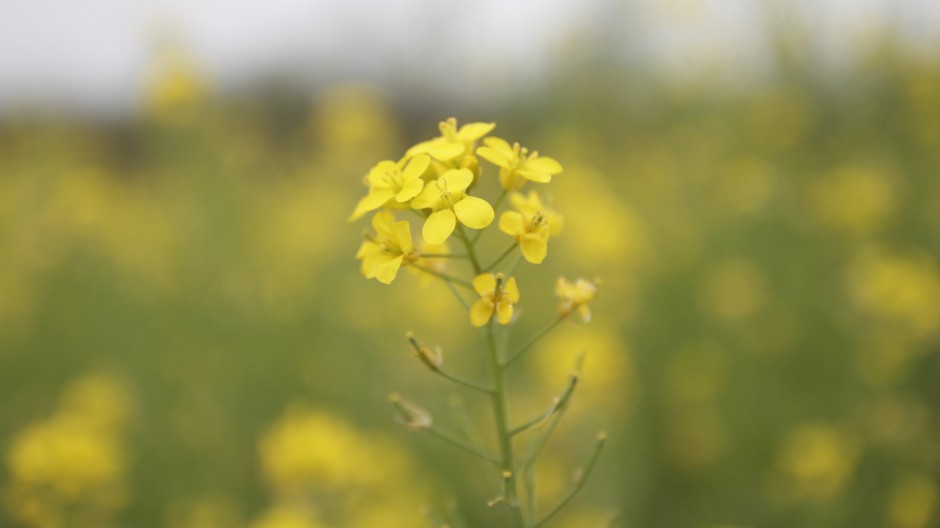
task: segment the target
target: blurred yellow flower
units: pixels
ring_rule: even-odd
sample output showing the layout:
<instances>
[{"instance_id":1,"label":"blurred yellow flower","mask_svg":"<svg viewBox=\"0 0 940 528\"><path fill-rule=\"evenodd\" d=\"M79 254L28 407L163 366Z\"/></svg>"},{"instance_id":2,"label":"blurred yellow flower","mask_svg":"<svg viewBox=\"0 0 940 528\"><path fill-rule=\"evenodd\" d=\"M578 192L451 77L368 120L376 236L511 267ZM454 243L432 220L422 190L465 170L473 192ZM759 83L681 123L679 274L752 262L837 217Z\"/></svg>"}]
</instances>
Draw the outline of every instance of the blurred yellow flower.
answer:
<instances>
[{"instance_id":1,"label":"blurred yellow flower","mask_svg":"<svg viewBox=\"0 0 940 528\"><path fill-rule=\"evenodd\" d=\"M494 137L484 139L485 146L477 148L477 154L500 168L499 176L502 187L508 190L521 188L527 180L539 183L547 183L551 181L552 176L563 171L562 166L553 158L542 156L541 158L536 150L530 154L527 148L521 146L517 143L511 146L505 140Z\"/></svg>"},{"instance_id":2,"label":"blurred yellow flower","mask_svg":"<svg viewBox=\"0 0 940 528\"><path fill-rule=\"evenodd\" d=\"M430 157L422 154L411 158L404 158L397 162L387 160L380 162L368 172L367 178L370 188L369 194L359 201L349 219L356 220L368 212L377 209L390 202L394 205L406 207L408 202L420 193L424 186L424 181L420 178L430 164Z\"/></svg>"},{"instance_id":3,"label":"blurred yellow flower","mask_svg":"<svg viewBox=\"0 0 940 528\"><path fill-rule=\"evenodd\" d=\"M380 211L373 216L372 223L376 235L367 238L361 245L355 258L362 260L361 271L366 278L374 278L384 284L390 284L396 277L401 266L415 261L417 257L413 250L411 232L409 223L403 220L396 222L392 213L388 211Z\"/></svg>"},{"instance_id":4,"label":"blurred yellow flower","mask_svg":"<svg viewBox=\"0 0 940 528\"><path fill-rule=\"evenodd\" d=\"M482 229L488 226L493 220L495 213L491 205L483 199L468 195L466 191L473 179L473 173L468 169L453 169L444 173L441 177L425 186L422 192L412 200L412 206L416 209L431 209L432 211L425 222L422 231L423 239L430 244L443 244L454 230L458 219L462 225L475 229Z\"/></svg>"},{"instance_id":5,"label":"blurred yellow flower","mask_svg":"<svg viewBox=\"0 0 940 528\"><path fill-rule=\"evenodd\" d=\"M936 480L927 475L912 473L904 474L891 491L888 502L887 514L888 528L926 528L934 525L930 519L936 520L936 516L940 494Z\"/></svg>"},{"instance_id":6,"label":"blurred yellow flower","mask_svg":"<svg viewBox=\"0 0 940 528\"><path fill-rule=\"evenodd\" d=\"M520 297L515 278L511 277L504 281L502 274L485 273L477 276L473 281L473 288L480 297L470 309L470 318L472 326L481 327L487 323L495 312L499 323L505 325L511 321L513 313L513 305L518 303Z\"/></svg>"},{"instance_id":7,"label":"blurred yellow flower","mask_svg":"<svg viewBox=\"0 0 940 528\"><path fill-rule=\"evenodd\" d=\"M520 193L512 193L509 197L510 202L515 209L526 216L533 216L540 214L544 217L549 227L549 234L553 237L558 235L562 230L564 226L564 217L555 210L545 204L540 197L535 191L530 191L527 196Z\"/></svg>"},{"instance_id":8,"label":"blurred yellow flower","mask_svg":"<svg viewBox=\"0 0 940 528\"><path fill-rule=\"evenodd\" d=\"M560 229L561 216L556 213L545 208L536 193L532 192L527 198L515 193L510 199L517 211L507 211L500 216L499 227L501 231L513 237L518 245L522 254L527 261L534 264L540 264L547 255L547 243L549 238L553 233L553 225L556 232Z\"/></svg>"},{"instance_id":9,"label":"blurred yellow flower","mask_svg":"<svg viewBox=\"0 0 940 528\"><path fill-rule=\"evenodd\" d=\"M479 122L466 124L458 129L456 119L451 117L439 124L441 136L418 144L410 148L406 153L406 157L411 157L420 154L427 154L440 161L449 161L465 154L472 154L475 142L487 134L495 128L495 123L485 123Z\"/></svg>"},{"instance_id":10,"label":"blurred yellow flower","mask_svg":"<svg viewBox=\"0 0 940 528\"><path fill-rule=\"evenodd\" d=\"M326 525L317 522L311 514L305 510L297 507L283 506L276 506L265 511L262 515L250 525L250 528L320 528Z\"/></svg>"},{"instance_id":11,"label":"blurred yellow flower","mask_svg":"<svg viewBox=\"0 0 940 528\"><path fill-rule=\"evenodd\" d=\"M80 379L65 389L63 399L55 415L32 424L12 436L6 456L10 480L7 487L6 502L12 517L27 526L47 527L90 516L105 520L117 513L127 502L129 493L125 480L129 456L124 444L122 424L129 415L129 395L123 385L106 375L99 374Z\"/></svg>"},{"instance_id":12,"label":"blurred yellow flower","mask_svg":"<svg viewBox=\"0 0 940 528\"><path fill-rule=\"evenodd\" d=\"M596 284L581 278L576 279L573 283L562 277L558 277L555 288L555 295L561 299L559 310L562 317L567 317L576 310L583 322L590 322L592 315L588 303L596 297L597 289Z\"/></svg>"},{"instance_id":13,"label":"blurred yellow flower","mask_svg":"<svg viewBox=\"0 0 940 528\"><path fill-rule=\"evenodd\" d=\"M778 460L778 468L784 478L789 498L822 501L830 500L841 490L852 476L859 453L858 443L854 435L838 427L821 423L812 423L799 426L789 432L782 445Z\"/></svg>"}]
</instances>

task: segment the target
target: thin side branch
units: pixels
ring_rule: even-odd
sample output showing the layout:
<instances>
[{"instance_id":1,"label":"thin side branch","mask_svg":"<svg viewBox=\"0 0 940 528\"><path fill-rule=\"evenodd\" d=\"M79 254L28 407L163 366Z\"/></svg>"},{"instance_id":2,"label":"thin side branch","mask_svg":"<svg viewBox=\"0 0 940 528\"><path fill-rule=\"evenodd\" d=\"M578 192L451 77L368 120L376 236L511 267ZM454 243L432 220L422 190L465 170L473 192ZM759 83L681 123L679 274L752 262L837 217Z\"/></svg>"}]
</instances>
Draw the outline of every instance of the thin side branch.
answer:
<instances>
[{"instance_id":1,"label":"thin side branch","mask_svg":"<svg viewBox=\"0 0 940 528\"><path fill-rule=\"evenodd\" d=\"M552 405L545 412L522 424L510 430L509 434L513 436L535 427L537 427L545 423L557 412L564 408L568 403L579 380L579 375L576 373L571 375L568 385L560 396L555 398Z\"/></svg>"},{"instance_id":2,"label":"thin side branch","mask_svg":"<svg viewBox=\"0 0 940 528\"><path fill-rule=\"evenodd\" d=\"M567 505L583 487L590 475L597 461L606 441L606 433L599 433L593 450L584 466L575 472L574 482L574 486L562 500L547 514L540 520L533 525L532 528L538 528L542 526Z\"/></svg>"}]
</instances>

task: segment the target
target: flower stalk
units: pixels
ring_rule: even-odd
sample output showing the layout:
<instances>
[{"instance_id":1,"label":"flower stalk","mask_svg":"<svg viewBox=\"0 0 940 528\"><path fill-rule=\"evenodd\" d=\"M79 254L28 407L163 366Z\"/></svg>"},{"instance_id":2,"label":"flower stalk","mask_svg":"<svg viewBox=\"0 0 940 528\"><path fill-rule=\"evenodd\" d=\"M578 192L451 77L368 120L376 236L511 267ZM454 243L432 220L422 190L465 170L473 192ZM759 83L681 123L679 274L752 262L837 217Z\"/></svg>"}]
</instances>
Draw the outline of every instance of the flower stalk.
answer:
<instances>
[{"instance_id":1,"label":"flower stalk","mask_svg":"<svg viewBox=\"0 0 940 528\"><path fill-rule=\"evenodd\" d=\"M604 443L601 435L584 465L576 474L571 490L541 518L536 514L534 462L570 404L580 378L581 356L565 387L544 411L514 426L511 420L509 369L547 335L574 314L584 323L592 318L588 305L596 293L596 284L580 279L570 282L562 278L555 284L555 293L561 300L558 313L549 323L510 353L509 331L519 317L520 290L514 273L522 261L538 266L547 258L549 240L560 232L564 220L533 191L524 196L520 191L524 185L545 185L563 170L558 162L525 147L488 135L496 125L489 123L472 123L459 127L454 118L440 123L441 136L410 147L399 161L382 161L367 174L368 194L356 204L353 219L379 208L371 220L375 234L368 234L358 253L363 275L389 285L404 266L421 275L423 281L438 279L445 283L465 311L471 325L483 332L490 380L477 381L445 369L442 349L428 347L408 333L412 353L429 372L488 399L494 425L496 450L488 449L472 419L461 405L452 405L460 436L436 425L428 412L394 394L390 400L401 421L411 430L427 433L480 459L498 494L488 505L505 505L512 528L540 528L572 501L592 472ZM497 230L510 237L508 247L494 256L482 254L476 244L507 198L513 209L501 213ZM485 177L477 157L496 167L501 188L493 204L475 194L477 180ZM421 222L419 235L413 235L409 221L395 219L395 212L412 211ZM515 447L525 436L530 439L524 457ZM446 242L452 235L462 248L453 253ZM444 526L446 521L430 516L433 525ZM501 325L508 328L498 341L496 331ZM412 237L421 236L423 244L415 244ZM465 298L466 289L477 298ZM470 276L460 273L461 266Z\"/></svg>"}]
</instances>

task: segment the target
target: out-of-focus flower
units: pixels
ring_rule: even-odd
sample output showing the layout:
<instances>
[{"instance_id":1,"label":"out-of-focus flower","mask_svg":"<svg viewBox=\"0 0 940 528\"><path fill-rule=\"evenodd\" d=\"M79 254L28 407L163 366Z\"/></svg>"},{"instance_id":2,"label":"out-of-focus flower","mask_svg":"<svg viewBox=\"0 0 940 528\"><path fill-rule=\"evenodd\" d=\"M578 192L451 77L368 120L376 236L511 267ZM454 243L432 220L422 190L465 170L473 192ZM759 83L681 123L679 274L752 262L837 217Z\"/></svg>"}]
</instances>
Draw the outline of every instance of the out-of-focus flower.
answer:
<instances>
[{"instance_id":1,"label":"out-of-focus flower","mask_svg":"<svg viewBox=\"0 0 940 528\"><path fill-rule=\"evenodd\" d=\"M491 205L483 199L468 195L466 191L473 179L473 173L468 169L453 169L444 173L441 177L425 186L423 191L410 202L415 209L431 209L432 213L428 217L422 229L423 239L430 244L443 244L455 229L457 221L473 229L482 229L488 226L493 220L495 213Z\"/></svg>"},{"instance_id":2,"label":"out-of-focus flower","mask_svg":"<svg viewBox=\"0 0 940 528\"><path fill-rule=\"evenodd\" d=\"M898 207L898 193L891 170L872 166L846 165L833 170L815 182L812 188L812 203L815 215L824 227L859 235L871 234L886 224Z\"/></svg>"},{"instance_id":3,"label":"out-of-focus flower","mask_svg":"<svg viewBox=\"0 0 940 528\"><path fill-rule=\"evenodd\" d=\"M845 485L852 475L859 453L859 447L855 436L843 429L829 424L815 423L800 425L788 433L781 448L778 460L778 470L782 478L784 497L791 500L804 500L825 501L833 498Z\"/></svg>"},{"instance_id":4,"label":"out-of-focus flower","mask_svg":"<svg viewBox=\"0 0 940 528\"><path fill-rule=\"evenodd\" d=\"M104 520L111 518L127 503L129 493L125 480L129 457L124 442L122 425L128 417L130 396L121 383L105 375L94 375L77 381L65 390L58 412L49 418L29 425L12 437L6 456L10 479L6 495L8 508L12 516L25 525L38 527L55 526L64 519L76 519L88 516Z\"/></svg>"},{"instance_id":5,"label":"out-of-focus flower","mask_svg":"<svg viewBox=\"0 0 940 528\"><path fill-rule=\"evenodd\" d=\"M932 525L931 518L935 521L940 499L940 493L936 480L924 474L908 473L902 476L892 490L888 500L887 519L889 528L926 528Z\"/></svg>"},{"instance_id":6,"label":"out-of-focus flower","mask_svg":"<svg viewBox=\"0 0 940 528\"><path fill-rule=\"evenodd\" d=\"M485 146L477 148L477 154L500 168L499 176L502 187L508 190L521 188L527 180L539 183L547 183L551 181L552 176L563 171L562 165L552 158L540 156L536 150L530 154L527 148L521 146L517 143L511 146L505 140L494 137L484 139Z\"/></svg>"},{"instance_id":7,"label":"out-of-focus flower","mask_svg":"<svg viewBox=\"0 0 940 528\"><path fill-rule=\"evenodd\" d=\"M380 211L373 216L372 224L375 231L375 235L366 239L361 245L355 258L362 260L361 271L366 278L374 278L384 284L390 284L396 277L401 265L413 262L417 257L413 250L410 226L405 220L396 222L391 212L387 211Z\"/></svg>"},{"instance_id":8,"label":"out-of-focus flower","mask_svg":"<svg viewBox=\"0 0 940 528\"><path fill-rule=\"evenodd\" d=\"M583 322L590 322L592 315L588 303L596 297L597 289L596 284L581 278L576 279L573 283L562 277L559 277L556 282L555 291L555 295L561 299L559 310L562 317L567 317L576 310Z\"/></svg>"},{"instance_id":9,"label":"out-of-focus flower","mask_svg":"<svg viewBox=\"0 0 940 528\"><path fill-rule=\"evenodd\" d=\"M410 148L406 153L406 157L414 156L425 153L440 161L451 161L465 154L472 154L475 142L487 134L495 128L495 123L485 123L479 122L466 124L458 129L456 118L449 118L439 124L441 136L418 144Z\"/></svg>"},{"instance_id":10,"label":"out-of-focus flower","mask_svg":"<svg viewBox=\"0 0 940 528\"><path fill-rule=\"evenodd\" d=\"M262 471L270 487L273 505L251 528L318 528L322 526L356 528L366 526L408 526L425 498L425 484L417 477L418 467L409 452L381 434L362 431L340 417L325 410L293 405L281 419L270 427L259 443Z\"/></svg>"},{"instance_id":11,"label":"out-of-focus flower","mask_svg":"<svg viewBox=\"0 0 940 528\"><path fill-rule=\"evenodd\" d=\"M528 216L534 216L539 213L544 217L549 227L549 234L553 237L558 235L564 227L564 217L554 209L546 205L535 191L530 191L527 196L520 193L512 193L509 197L510 202L515 209L521 213Z\"/></svg>"},{"instance_id":12,"label":"out-of-focus flower","mask_svg":"<svg viewBox=\"0 0 940 528\"><path fill-rule=\"evenodd\" d=\"M278 505L267 510L257 519L251 524L251 528L320 528L326 526L316 520L312 514L306 510L295 506Z\"/></svg>"},{"instance_id":13,"label":"out-of-focus flower","mask_svg":"<svg viewBox=\"0 0 940 528\"><path fill-rule=\"evenodd\" d=\"M507 324L511 321L513 313L513 305L518 303L520 296L514 276L504 281L502 274L485 273L477 276L473 281L473 288L480 297L471 308L470 319L473 326L480 327L486 324L495 313L500 324Z\"/></svg>"},{"instance_id":14,"label":"out-of-focus flower","mask_svg":"<svg viewBox=\"0 0 940 528\"><path fill-rule=\"evenodd\" d=\"M562 219L557 213L544 207L537 194L532 191L527 198L515 193L510 199L517 211L508 211L503 213L500 218L499 225L501 231L513 237L518 245L522 254L527 261L534 264L540 264L547 255L547 243L550 236L560 230Z\"/></svg>"},{"instance_id":15,"label":"out-of-focus flower","mask_svg":"<svg viewBox=\"0 0 940 528\"><path fill-rule=\"evenodd\" d=\"M406 208L409 201L420 193L424 186L424 180L420 179L430 163L430 157L426 155L418 155L409 159L405 158L397 162L388 160L380 162L368 172L367 179L370 189L369 194L359 201L349 219L356 220L368 212L379 208L389 203L394 206Z\"/></svg>"}]
</instances>

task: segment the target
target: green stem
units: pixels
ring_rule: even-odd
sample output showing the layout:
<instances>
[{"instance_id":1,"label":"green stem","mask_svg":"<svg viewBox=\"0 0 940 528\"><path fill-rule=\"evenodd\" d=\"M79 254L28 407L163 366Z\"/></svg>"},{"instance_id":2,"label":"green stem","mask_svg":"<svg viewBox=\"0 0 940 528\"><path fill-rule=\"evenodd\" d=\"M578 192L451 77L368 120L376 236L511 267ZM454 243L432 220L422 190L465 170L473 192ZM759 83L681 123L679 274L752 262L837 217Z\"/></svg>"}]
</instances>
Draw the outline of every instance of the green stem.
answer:
<instances>
[{"instance_id":1,"label":"green stem","mask_svg":"<svg viewBox=\"0 0 940 528\"><path fill-rule=\"evenodd\" d=\"M454 446L477 456L485 460L498 464L501 462L501 460L485 452L481 449L473 445L467 443L461 439L433 425L422 429L422 430L447 442Z\"/></svg>"},{"instance_id":2,"label":"green stem","mask_svg":"<svg viewBox=\"0 0 940 528\"><path fill-rule=\"evenodd\" d=\"M432 371L448 380L468 388L487 394L493 394L493 389L482 385L476 382L458 377L438 368Z\"/></svg>"},{"instance_id":3,"label":"green stem","mask_svg":"<svg viewBox=\"0 0 940 528\"><path fill-rule=\"evenodd\" d=\"M453 284L459 285L472 290L473 288L471 283L457 278L417 264L412 264L412 266L421 271Z\"/></svg>"},{"instance_id":4,"label":"green stem","mask_svg":"<svg viewBox=\"0 0 940 528\"><path fill-rule=\"evenodd\" d=\"M462 224L458 222L456 228L456 232L459 238L461 238L466 247L469 259L474 270L475 274L480 274L482 269L479 263L477 256L475 252L473 243L470 241Z\"/></svg>"},{"instance_id":5,"label":"green stem","mask_svg":"<svg viewBox=\"0 0 940 528\"><path fill-rule=\"evenodd\" d=\"M455 396L450 399L449 403L461 432L468 441L475 445L481 445L484 443L480 434L474 425L467 411L459 397ZM484 472L489 480L491 485L495 488L500 484L500 478L493 464L487 463L487 461L481 461Z\"/></svg>"},{"instance_id":6,"label":"green stem","mask_svg":"<svg viewBox=\"0 0 940 528\"><path fill-rule=\"evenodd\" d=\"M550 408L541 414L518 426L510 430L509 433L512 437L534 427L540 426L550 419L554 414L564 408L567 404L577 384L579 378L579 374L573 374L570 378L569 383L563 393L558 397L554 401Z\"/></svg>"},{"instance_id":7,"label":"green stem","mask_svg":"<svg viewBox=\"0 0 940 528\"><path fill-rule=\"evenodd\" d=\"M503 189L501 193L498 197L496 201L493 205L494 214L497 212L500 206L507 195L508 191L509 190ZM474 236L471 242L475 245L485 230L479 230Z\"/></svg>"},{"instance_id":8,"label":"green stem","mask_svg":"<svg viewBox=\"0 0 940 528\"><path fill-rule=\"evenodd\" d=\"M556 327L556 326L566 318L563 314L556 319L546 327L534 336L527 342L513 353L502 365L506 368L517 360L529 349L533 346L543 337Z\"/></svg>"},{"instance_id":9,"label":"green stem","mask_svg":"<svg viewBox=\"0 0 940 528\"><path fill-rule=\"evenodd\" d=\"M495 266L496 266L510 254L518 247L518 243L514 243L506 249L496 260L486 267L483 271L486 272L492 271Z\"/></svg>"},{"instance_id":10,"label":"green stem","mask_svg":"<svg viewBox=\"0 0 940 528\"><path fill-rule=\"evenodd\" d=\"M595 447L588 460L581 470L578 471L575 480L575 485L563 499L544 517L532 526L532 528L538 528L543 525L568 504L583 487L593 469L606 441L606 435L601 432L598 437Z\"/></svg>"},{"instance_id":11,"label":"green stem","mask_svg":"<svg viewBox=\"0 0 940 528\"><path fill-rule=\"evenodd\" d=\"M512 441L508 428L509 421L506 389L505 384L505 372L495 340L493 326L495 322L491 319L487 326L487 340L490 356L493 375L493 384L494 390L492 397L493 410L502 458L501 463L505 481L505 501L512 511L513 524L515 528L527 528L517 493L517 476L515 472L515 464Z\"/></svg>"}]
</instances>

